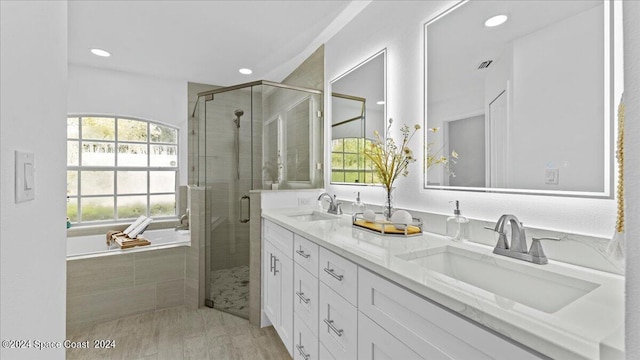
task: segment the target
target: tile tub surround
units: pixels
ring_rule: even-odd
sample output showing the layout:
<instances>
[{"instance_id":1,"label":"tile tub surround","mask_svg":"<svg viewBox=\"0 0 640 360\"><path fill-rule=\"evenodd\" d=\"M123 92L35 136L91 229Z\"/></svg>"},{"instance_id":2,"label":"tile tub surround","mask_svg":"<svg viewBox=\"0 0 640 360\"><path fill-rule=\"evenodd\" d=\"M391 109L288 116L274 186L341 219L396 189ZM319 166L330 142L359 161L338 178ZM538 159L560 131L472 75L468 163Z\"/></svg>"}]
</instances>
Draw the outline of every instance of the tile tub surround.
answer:
<instances>
[{"instance_id":1,"label":"tile tub surround","mask_svg":"<svg viewBox=\"0 0 640 360\"><path fill-rule=\"evenodd\" d=\"M300 222L287 215L301 214L301 209L265 209L262 216L354 262L359 265L484 326L504 336L553 358L572 359L600 359L600 342L607 338L624 336L618 331L624 322L624 280L622 276L554 261L542 266L545 271L599 284L599 286L584 296L555 311L547 313L515 302L418 266L395 256L399 254L414 253L447 245L472 251L481 254L484 259L496 258L496 263L507 264L513 263L526 266L536 267L540 266L492 254L492 247L473 243L453 243L441 235L426 233L418 237L405 238L380 236L352 228L350 216L345 215L338 220ZM610 344L620 343L611 340Z\"/></svg>"},{"instance_id":2,"label":"tile tub surround","mask_svg":"<svg viewBox=\"0 0 640 360\"><path fill-rule=\"evenodd\" d=\"M186 249L189 249L189 234L178 234L172 229L146 231L145 236L153 243L148 246L125 250L115 249L106 251L105 235L70 238L67 266L67 328L71 329L132 315L185 304Z\"/></svg>"}]
</instances>

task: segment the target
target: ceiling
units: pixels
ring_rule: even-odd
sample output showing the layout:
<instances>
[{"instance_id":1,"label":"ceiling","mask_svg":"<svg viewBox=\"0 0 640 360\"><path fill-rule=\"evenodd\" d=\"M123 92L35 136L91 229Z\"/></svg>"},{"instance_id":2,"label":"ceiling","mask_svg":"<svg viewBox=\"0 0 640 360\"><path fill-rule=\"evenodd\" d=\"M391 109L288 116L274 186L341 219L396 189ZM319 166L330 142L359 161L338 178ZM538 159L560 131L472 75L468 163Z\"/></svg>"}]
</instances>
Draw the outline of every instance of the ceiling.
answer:
<instances>
[{"instance_id":1,"label":"ceiling","mask_svg":"<svg viewBox=\"0 0 640 360\"><path fill-rule=\"evenodd\" d=\"M487 70L477 70L479 64L486 60L500 61L500 57L509 44L520 38L551 25L603 4L601 0L557 0L553 1L543 0L531 0L527 1L469 1L453 11L431 23L427 27L427 42L429 86L436 85L438 91L428 91L429 103L476 96L484 97L484 83ZM492 28L484 27L484 20L498 14L509 14L509 19L505 24Z\"/></svg>"},{"instance_id":2,"label":"ceiling","mask_svg":"<svg viewBox=\"0 0 640 360\"><path fill-rule=\"evenodd\" d=\"M159 77L226 86L261 79L279 81L299 65L294 59L305 51L314 51L321 42L314 45L319 36L337 23L336 19L343 18L350 1L339 0L325 1L302 0L294 1L122 1L100 1L78 0L68 2L68 41L69 63L149 75ZM100 48L109 51L113 55L104 59L90 53L90 48ZM243 75L238 72L239 68L249 68L253 70L253 75Z\"/></svg>"}]
</instances>

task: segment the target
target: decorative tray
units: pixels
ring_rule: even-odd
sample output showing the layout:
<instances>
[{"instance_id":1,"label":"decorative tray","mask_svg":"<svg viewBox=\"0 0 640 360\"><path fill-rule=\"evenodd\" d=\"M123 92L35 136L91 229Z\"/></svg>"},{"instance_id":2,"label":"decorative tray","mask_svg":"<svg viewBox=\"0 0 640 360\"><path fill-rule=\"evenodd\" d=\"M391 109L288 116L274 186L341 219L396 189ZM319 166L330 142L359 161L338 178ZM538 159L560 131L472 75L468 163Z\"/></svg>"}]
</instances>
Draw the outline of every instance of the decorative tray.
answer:
<instances>
[{"instance_id":1,"label":"decorative tray","mask_svg":"<svg viewBox=\"0 0 640 360\"><path fill-rule=\"evenodd\" d=\"M403 237L418 236L422 235L423 229L423 224L421 219L417 218L412 218L413 222L410 224L396 223L383 219L379 219L378 216L384 217L382 213L376 213L376 221L370 221L365 219L362 213L355 213L352 217L352 226L358 228L374 233L389 236L401 236Z\"/></svg>"}]
</instances>

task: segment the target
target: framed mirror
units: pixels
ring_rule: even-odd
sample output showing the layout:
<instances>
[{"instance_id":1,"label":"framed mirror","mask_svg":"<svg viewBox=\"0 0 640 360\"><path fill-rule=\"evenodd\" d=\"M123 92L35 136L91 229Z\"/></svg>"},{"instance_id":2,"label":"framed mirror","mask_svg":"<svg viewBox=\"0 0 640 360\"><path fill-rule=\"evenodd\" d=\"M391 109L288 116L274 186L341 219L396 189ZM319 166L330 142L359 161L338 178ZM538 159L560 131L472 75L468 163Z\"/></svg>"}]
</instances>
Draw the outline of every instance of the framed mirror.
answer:
<instances>
[{"instance_id":1,"label":"framed mirror","mask_svg":"<svg viewBox=\"0 0 640 360\"><path fill-rule=\"evenodd\" d=\"M553 1L476 1L462 2L425 24L425 107L426 121L425 158L434 160L430 166L425 166L425 188L526 193L597 197L612 197L612 154L615 104L614 69L613 5L606 1L584 0Z\"/></svg>"},{"instance_id":2,"label":"framed mirror","mask_svg":"<svg viewBox=\"0 0 640 360\"><path fill-rule=\"evenodd\" d=\"M344 74L330 82L331 90L331 184L375 184L379 182L375 173L364 154L364 147L374 139L374 130L383 135L385 131L386 107L386 49L375 54Z\"/></svg>"}]
</instances>

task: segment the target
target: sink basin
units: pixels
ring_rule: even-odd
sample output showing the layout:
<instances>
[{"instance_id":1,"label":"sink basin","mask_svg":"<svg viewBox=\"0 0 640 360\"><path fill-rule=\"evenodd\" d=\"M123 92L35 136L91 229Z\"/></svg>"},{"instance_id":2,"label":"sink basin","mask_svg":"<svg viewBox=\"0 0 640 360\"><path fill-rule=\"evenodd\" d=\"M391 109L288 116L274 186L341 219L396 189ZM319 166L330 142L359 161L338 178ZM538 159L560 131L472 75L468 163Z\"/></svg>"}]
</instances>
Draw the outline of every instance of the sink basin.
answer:
<instances>
[{"instance_id":1,"label":"sink basin","mask_svg":"<svg viewBox=\"0 0 640 360\"><path fill-rule=\"evenodd\" d=\"M554 313L597 288L599 284L545 270L543 265L536 265L511 261L506 261L494 255L484 255L470 250L449 246L445 246L432 249L397 255L397 257L472 286L492 293L505 299L510 300L547 313Z\"/></svg>"},{"instance_id":2,"label":"sink basin","mask_svg":"<svg viewBox=\"0 0 640 360\"><path fill-rule=\"evenodd\" d=\"M313 212L303 214L289 215L289 217L298 221L307 222L311 221L332 220L339 219L340 216L326 213L318 211L311 211Z\"/></svg>"}]
</instances>

